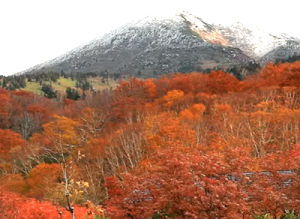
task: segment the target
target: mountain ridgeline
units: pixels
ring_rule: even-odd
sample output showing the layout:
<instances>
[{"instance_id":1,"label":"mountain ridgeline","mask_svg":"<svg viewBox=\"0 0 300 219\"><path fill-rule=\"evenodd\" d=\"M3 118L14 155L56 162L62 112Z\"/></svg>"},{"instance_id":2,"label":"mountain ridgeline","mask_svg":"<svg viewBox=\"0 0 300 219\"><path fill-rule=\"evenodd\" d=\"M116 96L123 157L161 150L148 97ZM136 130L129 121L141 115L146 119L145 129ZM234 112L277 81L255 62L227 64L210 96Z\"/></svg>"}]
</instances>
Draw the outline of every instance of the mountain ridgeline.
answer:
<instances>
[{"instance_id":1,"label":"mountain ridgeline","mask_svg":"<svg viewBox=\"0 0 300 219\"><path fill-rule=\"evenodd\" d=\"M182 12L171 16L160 16L162 17L149 16L143 19L132 22L102 36L52 60L43 63L21 72L19 74L29 73L52 72L79 73L96 73L105 72L111 76L117 77L127 75L144 78L153 77L171 72L188 72L197 71L208 72L213 69L221 69L230 72L238 78L242 79L246 75L256 70L260 65L264 65L267 61L285 60L292 56L299 55L300 40L281 34L271 34L261 30L254 26L246 26L240 23L230 26L209 24L197 17L186 12Z\"/></svg>"}]
</instances>

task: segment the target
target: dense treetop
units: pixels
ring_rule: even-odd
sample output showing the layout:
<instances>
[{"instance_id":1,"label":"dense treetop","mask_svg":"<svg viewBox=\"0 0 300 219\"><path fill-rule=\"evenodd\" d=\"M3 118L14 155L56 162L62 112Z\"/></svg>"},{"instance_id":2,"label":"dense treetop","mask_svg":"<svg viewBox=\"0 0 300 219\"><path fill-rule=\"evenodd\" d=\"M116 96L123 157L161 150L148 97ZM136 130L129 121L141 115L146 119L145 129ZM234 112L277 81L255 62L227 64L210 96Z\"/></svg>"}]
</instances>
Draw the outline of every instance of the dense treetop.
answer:
<instances>
[{"instance_id":1,"label":"dense treetop","mask_svg":"<svg viewBox=\"0 0 300 219\"><path fill-rule=\"evenodd\" d=\"M299 167L300 158L299 133L300 117L300 62L277 64L269 64L258 73L248 76L242 81L223 71L213 71L209 74L193 73L186 74L176 73L153 79L141 79L131 78L120 82L116 89L108 89L97 92L86 92L84 97L76 101L66 98L49 99L34 93L20 90L12 91L0 89L0 218L70 218L74 207L76 217L103 215L112 218L253 218L258 215L269 214L270 218L282 217L288 209L300 214ZM69 95L76 95L70 88Z\"/></svg>"}]
</instances>

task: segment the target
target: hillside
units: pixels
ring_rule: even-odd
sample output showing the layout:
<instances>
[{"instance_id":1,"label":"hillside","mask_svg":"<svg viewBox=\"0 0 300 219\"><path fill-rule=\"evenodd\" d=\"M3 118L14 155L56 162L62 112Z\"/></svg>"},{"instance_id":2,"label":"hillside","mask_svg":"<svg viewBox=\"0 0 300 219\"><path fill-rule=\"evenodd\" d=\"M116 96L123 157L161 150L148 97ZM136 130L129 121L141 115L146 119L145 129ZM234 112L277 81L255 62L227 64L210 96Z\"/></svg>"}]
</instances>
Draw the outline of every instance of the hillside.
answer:
<instances>
[{"instance_id":1,"label":"hillside","mask_svg":"<svg viewBox=\"0 0 300 219\"><path fill-rule=\"evenodd\" d=\"M80 98L84 98L85 92L98 92L103 90L115 88L119 81L115 78L109 78L107 74L98 75L94 74L93 75L87 74L58 74L54 72L50 73L34 74L17 75L5 77L0 77L0 85L3 89L10 90L21 90L30 91L40 95L50 98L67 98L76 100Z\"/></svg>"},{"instance_id":2,"label":"hillside","mask_svg":"<svg viewBox=\"0 0 300 219\"><path fill-rule=\"evenodd\" d=\"M76 87L77 79L73 80L70 78L59 77L61 78L58 78L57 82L45 82L45 84L51 84L54 90L58 91L59 92L65 92L68 87L76 89ZM103 82L101 77L94 78L90 77L87 81L92 84L93 90L96 91L100 91L104 89L108 89L112 88L116 86L116 81L110 79L108 82ZM24 90L34 92L34 93L42 95L43 93L41 89L42 89L42 84L38 83L40 82L34 81L28 82L28 80L27 80L25 88L22 89Z\"/></svg>"},{"instance_id":3,"label":"hillside","mask_svg":"<svg viewBox=\"0 0 300 219\"><path fill-rule=\"evenodd\" d=\"M185 12L171 16L159 17L150 16L143 19L132 22L73 50L61 56L49 61L36 66L20 73L28 73L53 71L58 72L63 71L67 73L74 72L96 72L107 71L111 74L135 74L139 73L139 77L153 77L158 72L161 74L172 72L189 72L217 68L226 69L235 66L240 68L247 67L252 68L255 61L243 53L241 49L232 47L227 40L218 31L214 26L206 23L201 19Z\"/></svg>"},{"instance_id":4,"label":"hillside","mask_svg":"<svg viewBox=\"0 0 300 219\"><path fill-rule=\"evenodd\" d=\"M171 72L178 72L207 71L211 69L221 69L229 71L239 78L245 77L239 73L243 68L247 74L255 71L259 64L263 66L269 61L283 60L295 55L299 55L300 40L283 34L269 33L255 26L239 23L229 26L218 24L208 24L202 19L186 12L182 12L171 16L151 16L138 20L134 21L81 46L54 59L33 67L22 72L20 74L26 73L47 72L59 72L63 71L67 73L75 72L86 73L92 72L97 73L106 71L113 75L133 75L144 78L155 77L158 73L163 74Z\"/></svg>"},{"instance_id":5,"label":"hillside","mask_svg":"<svg viewBox=\"0 0 300 219\"><path fill-rule=\"evenodd\" d=\"M292 63L268 64L257 74L249 75L242 81L223 71L213 71L207 74L197 73L184 73L171 74L155 79L141 79L131 78L122 82L114 89L108 89L95 93L87 92L85 97L76 101L65 99L51 99L23 90L11 91L0 89L0 218L70 219L72 215L77 219L86 218L92 219L99 218L123 219L142 218L189 218L238 218L298 219L300 214L300 146L299 142L300 110L300 61ZM60 81L69 84L70 80Z\"/></svg>"},{"instance_id":6,"label":"hillside","mask_svg":"<svg viewBox=\"0 0 300 219\"><path fill-rule=\"evenodd\" d=\"M215 29L218 29L223 36L229 41L229 45L236 48L240 48L246 55L252 58L263 66L268 62L272 61L273 63L277 60L285 60L292 56L300 54L300 40L285 34L277 33L273 33L267 32L260 28L256 26L252 25L248 25L238 22L236 24L229 26L216 25Z\"/></svg>"}]
</instances>

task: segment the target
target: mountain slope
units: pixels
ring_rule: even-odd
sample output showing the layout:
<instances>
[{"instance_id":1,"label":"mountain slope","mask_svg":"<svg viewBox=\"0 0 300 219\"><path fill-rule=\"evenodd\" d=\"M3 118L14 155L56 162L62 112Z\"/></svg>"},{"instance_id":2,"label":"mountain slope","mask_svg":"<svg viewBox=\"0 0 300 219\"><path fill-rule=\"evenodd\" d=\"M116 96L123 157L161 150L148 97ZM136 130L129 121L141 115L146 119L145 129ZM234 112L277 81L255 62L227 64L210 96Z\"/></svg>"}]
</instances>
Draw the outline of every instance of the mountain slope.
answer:
<instances>
[{"instance_id":1,"label":"mountain slope","mask_svg":"<svg viewBox=\"0 0 300 219\"><path fill-rule=\"evenodd\" d=\"M275 61L278 59L284 60L291 56L300 54L300 40L289 36L285 34L273 33L269 33L253 25L246 25L239 22L235 24L230 26L216 25L215 28L230 42L230 46L240 48L245 54L254 59L258 62L262 64L271 61Z\"/></svg>"},{"instance_id":2,"label":"mountain slope","mask_svg":"<svg viewBox=\"0 0 300 219\"><path fill-rule=\"evenodd\" d=\"M169 17L148 17L131 23L107 34L54 59L31 68L20 73L32 73L42 71L86 72L98 72L107 70L109 73L133 74L140 72L144 78L156 71L160 73L164 73L182 71L184 72L218 67L239 66L246 65L254 61L246 55L239 49L229 47L226 39L215 30L213 26L206 23L194 16L186 13L182 13Z\"/></svg>"},{"instance_id":3,"label":"mountain slope","mask_svg":"<svg viewBox=\"0 0 300 219\"><path fill-rule=\"evenodd\" d=\"M245 68L252 71L257 65L256 62L263 64L268 61L273 61L279 57L287 58L290 54L294 54L298 49L300 44L299 40L283 35L272 35L260 30L255 27L247 27L240 23L232 26L212 25L205 22L201 19L186 12L182 12L171 16L160 16L162 17L149 16L143 19L132 22L54 59L38 65L20 73L34 73L43 71L46 72L54 71L59 72L63 71L67 73L74 72L106 72L120 75L133 74L143 77L153 77L156 73L181 72L197 71L216 68L227 69L231 69L235 68L240 69ZM289 50L282 55L283 50Z\"/></svg>"}]
</instances>

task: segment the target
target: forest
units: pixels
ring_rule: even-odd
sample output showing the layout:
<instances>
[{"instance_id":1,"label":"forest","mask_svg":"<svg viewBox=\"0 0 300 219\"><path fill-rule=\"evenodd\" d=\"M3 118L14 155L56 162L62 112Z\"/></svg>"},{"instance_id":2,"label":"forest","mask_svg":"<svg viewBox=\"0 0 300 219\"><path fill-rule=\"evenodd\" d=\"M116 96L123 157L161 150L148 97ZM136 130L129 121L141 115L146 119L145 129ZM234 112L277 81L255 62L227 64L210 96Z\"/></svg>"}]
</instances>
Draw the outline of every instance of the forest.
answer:
<instances>
[{"instance_id":1,"label":"forest","mask_svg":"<svg viewBox=\"0 0 300 219\"><path fill-rule=\"evenodd\" d=\"M52 99L28 91L0 89L0 219L89 219L161 219L165 218L190 219L201 218L205 219L226 218L235 219L266 218L270 219L285 218L300 218L300 158L300 60L292 63L269 63L257 73L246 76L244 80L238 80L230 74L222 71L213 71L209 73L173 73L153 79L143 79L131 78L123 80L113 89L104 89L98 92L86 91L84 97L74 100L66 98Z\"/></svg>"}]
</instances>

